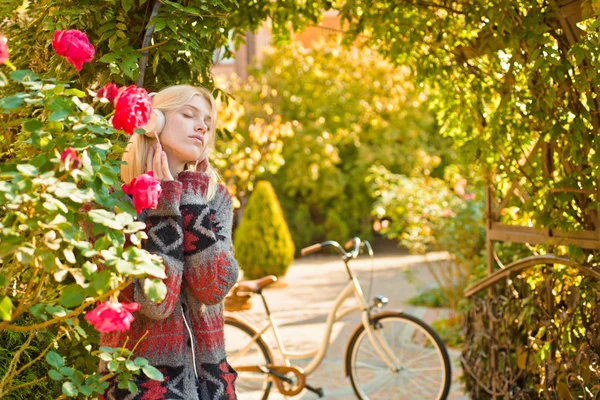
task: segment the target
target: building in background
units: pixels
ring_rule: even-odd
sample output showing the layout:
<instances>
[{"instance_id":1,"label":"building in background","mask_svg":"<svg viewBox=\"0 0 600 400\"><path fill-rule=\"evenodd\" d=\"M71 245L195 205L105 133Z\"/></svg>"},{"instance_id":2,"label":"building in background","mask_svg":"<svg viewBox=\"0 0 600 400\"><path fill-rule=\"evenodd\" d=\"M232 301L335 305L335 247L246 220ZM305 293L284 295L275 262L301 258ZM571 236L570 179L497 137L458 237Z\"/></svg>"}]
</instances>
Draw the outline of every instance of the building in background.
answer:
<instances>
[{"instance_id":1,"label":"building in background","mask_svg":"<svg viewBox=\"0 0 600 400\"><path fill-rule=\"evenodd\" d=\"M223 75L228 76L233 72L245 80L248 76L248 70L250 65L261 62L263 50L267 47L272 44L272 40L271 25L270 21L265 21L260 29L255 33L249 32L246 36L246 43L242 45L234 52L235 58L222 58L223 50L215 54L216 61L212 68L213 75ZM309 26L302 32L293 34L293 41L301 42L306 47L310 47L312 42L322 39L326 39L330 35L340 33L340 23L337 11L325 11L321 22L316 26Z\"/></svg>"}]
</instances>

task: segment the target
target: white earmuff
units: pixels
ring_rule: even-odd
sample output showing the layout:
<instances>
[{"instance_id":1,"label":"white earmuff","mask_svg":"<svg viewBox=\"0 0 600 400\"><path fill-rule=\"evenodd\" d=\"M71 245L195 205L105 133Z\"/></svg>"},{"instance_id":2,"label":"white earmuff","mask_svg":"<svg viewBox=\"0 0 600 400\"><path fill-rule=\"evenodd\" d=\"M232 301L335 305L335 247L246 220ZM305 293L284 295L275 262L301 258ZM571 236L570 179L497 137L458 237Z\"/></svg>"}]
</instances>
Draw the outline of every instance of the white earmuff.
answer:
<instances>
[{"instance_id":1,"label":"white earmuff","mask_svg":"<svg viewBox=\"0 0 600 400\"><path fill-rule=\"evenodd\" d=\"M166 119L164 114L161 110L153 109L152 111L152 115L147 125L142 128L146 131L146 136L153 137L160 135L164 128L166 124Z\"/></svg>"}]
</instances>

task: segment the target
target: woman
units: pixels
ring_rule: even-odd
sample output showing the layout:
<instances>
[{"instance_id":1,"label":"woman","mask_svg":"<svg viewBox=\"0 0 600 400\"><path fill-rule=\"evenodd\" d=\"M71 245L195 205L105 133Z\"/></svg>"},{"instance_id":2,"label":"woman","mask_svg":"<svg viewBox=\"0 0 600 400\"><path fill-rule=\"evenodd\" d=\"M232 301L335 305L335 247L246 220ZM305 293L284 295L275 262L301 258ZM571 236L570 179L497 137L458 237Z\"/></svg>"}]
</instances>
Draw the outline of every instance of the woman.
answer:
<instances>
[{"instance_id":1,"label":"woman","mask_svg":"<svg viewBox=\"0 0 600 400\"><path fill-rule=\"evenodd\" d=\"M223 299L238 278L238 265L233 256L232 241L232 201L226 187L218 182L218 176L209 163L208 156L215 140L216 113L215 102L210 92L202 88L185 85L167 87L153 96L153 114L146 128L146 135L134 134L130 140L121 170L122 180L127 183L144 172L154 171L154 177L161 180L162 192L157 209L144 209L137 218L146 223L147 239L143 247L150 252L162 256L165 265L167 293L163 302L157 304L145 298L143 291L143 281L137 281L121 293L121 300L138 302L141 306L130 331L101 334L101 346L121 347L129 336L126 347L131 348L139 341L134 356L145 357L166 376L163 382L150 380L143 375L135 377L139 392L133 395L116 387L115 381L105 394L108 399L197 399L206 400L235 399L234 381L237 375L226 361L223 324Z\"/></svg>"}]
</instances>

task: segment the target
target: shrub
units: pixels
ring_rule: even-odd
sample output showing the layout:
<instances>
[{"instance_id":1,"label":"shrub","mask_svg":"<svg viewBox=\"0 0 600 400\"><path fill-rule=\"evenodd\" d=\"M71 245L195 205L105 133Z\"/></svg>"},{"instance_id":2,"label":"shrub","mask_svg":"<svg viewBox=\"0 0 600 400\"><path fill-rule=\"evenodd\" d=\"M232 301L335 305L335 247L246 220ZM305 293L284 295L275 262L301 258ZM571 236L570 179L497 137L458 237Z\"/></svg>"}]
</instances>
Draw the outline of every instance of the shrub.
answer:
<instances>
[{"instance_id":1,"label":"shrub","mask_svg":"<svg viewBox=\"0 0 600 400\"><path fill-rule=\"evenodd\" d=\"M245 278L252 279L271 274L278 276L284 275L293 260L295 250L291 235L275 193L270 183L266 181L259 181L246 206L242 220L235 234L236 257L240 263L240 267L244 270Z\"/></svg>"}]
</instances>

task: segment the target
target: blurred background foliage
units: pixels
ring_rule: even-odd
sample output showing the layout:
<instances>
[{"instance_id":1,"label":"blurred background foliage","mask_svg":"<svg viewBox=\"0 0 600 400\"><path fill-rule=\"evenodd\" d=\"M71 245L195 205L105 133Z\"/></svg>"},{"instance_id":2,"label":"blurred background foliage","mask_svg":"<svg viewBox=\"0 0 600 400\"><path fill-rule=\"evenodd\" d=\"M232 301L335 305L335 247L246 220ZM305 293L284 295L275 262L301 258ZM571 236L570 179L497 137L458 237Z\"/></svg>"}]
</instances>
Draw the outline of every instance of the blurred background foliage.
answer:
<instances>
[{"instance_id":1,"label":"blurred background foliage","mask_svg":"<svg viewBox=\"0 0 600 400\"><path fill-rule=\"evenodd\" d=\"M410 176L443 176L443 167L453 160L450 142L439 135L435 119L426 106L427 95L422 88L415 87L408 69L394 66L375 51L365 47L346 50L336 38L307 48L298 43L292 43L284 47L268 49L260 66L253 69L248 80L243 82L235 77L224 82L223 90L231 93L233 99L227 109L222 109L222 124L234 133L232 141L221 141L218 146L221 170L228 183L233 186L240 203L244 204L256 178L268 179L273 185L283 208L298 250L312 243L330 238L344 239L354 235L370 236L373 222L370 216L373 200L367 189L366 178L372 165L383 166L394 172Z\"/></svg>"}]
</instances>

